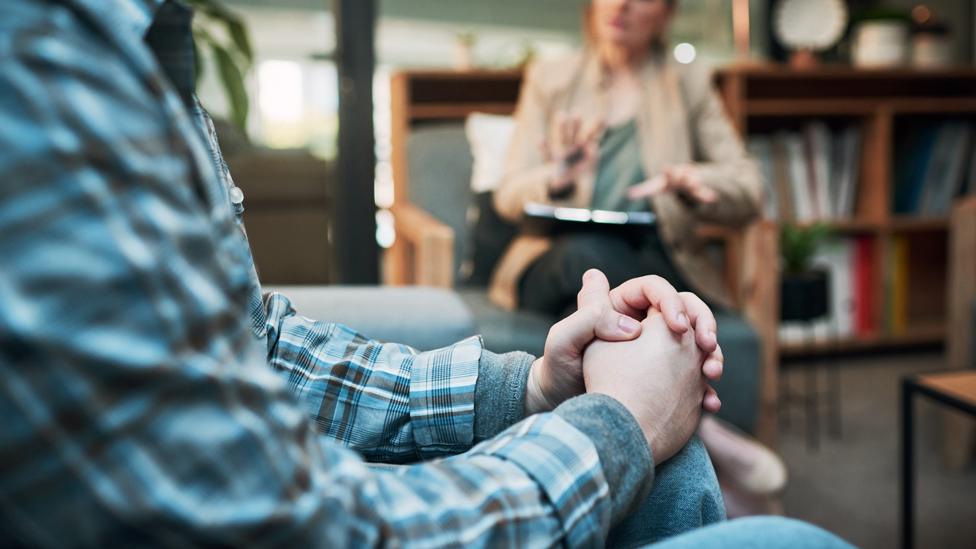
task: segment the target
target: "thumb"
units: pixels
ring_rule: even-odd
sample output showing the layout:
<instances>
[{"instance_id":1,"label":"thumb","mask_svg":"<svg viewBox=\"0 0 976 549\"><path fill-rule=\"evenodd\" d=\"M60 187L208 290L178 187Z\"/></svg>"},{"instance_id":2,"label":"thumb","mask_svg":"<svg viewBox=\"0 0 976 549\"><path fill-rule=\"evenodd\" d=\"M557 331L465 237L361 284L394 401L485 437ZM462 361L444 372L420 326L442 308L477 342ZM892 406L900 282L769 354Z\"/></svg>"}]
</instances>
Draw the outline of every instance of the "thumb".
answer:
<instances>
[{"instance_id":1,"label":"thumb","mask_svg":"<svg viewBox=\"0 0 976 549\"><path fill-rule=\"evenodd\" d=\"M581 289L577 297L578 312L573 315L580 317L579 323L581 328L585 325L591 334L590 338L595 337L609 341L629 340L638 336L641 330L641 324L636 320L615 310L611 302L609 282L605 275L597 269L589 269L583 276Z\"/></svg>"}]
</instances>

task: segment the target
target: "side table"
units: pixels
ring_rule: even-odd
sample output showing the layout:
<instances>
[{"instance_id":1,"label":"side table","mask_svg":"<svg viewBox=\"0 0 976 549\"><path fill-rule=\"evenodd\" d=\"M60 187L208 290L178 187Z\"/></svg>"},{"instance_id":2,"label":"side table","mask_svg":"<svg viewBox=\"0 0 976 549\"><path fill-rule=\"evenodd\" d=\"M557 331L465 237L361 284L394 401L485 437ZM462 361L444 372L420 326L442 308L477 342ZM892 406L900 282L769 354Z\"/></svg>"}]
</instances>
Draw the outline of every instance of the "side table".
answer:
<instances>
[{"instance_id":1,"label":"side table","mask_svg":"<svg viewBox=\"0 0 976 549\"><path fill-rule=\"evenodd\" d=\"M902 381L902 504L901 508L902 530L902 547L910 549L914 546L914 414L913 404L915 394L924 395L944 405L976 417L976 370L955 370L904 377Z\"/></svg>"}]
</instances>

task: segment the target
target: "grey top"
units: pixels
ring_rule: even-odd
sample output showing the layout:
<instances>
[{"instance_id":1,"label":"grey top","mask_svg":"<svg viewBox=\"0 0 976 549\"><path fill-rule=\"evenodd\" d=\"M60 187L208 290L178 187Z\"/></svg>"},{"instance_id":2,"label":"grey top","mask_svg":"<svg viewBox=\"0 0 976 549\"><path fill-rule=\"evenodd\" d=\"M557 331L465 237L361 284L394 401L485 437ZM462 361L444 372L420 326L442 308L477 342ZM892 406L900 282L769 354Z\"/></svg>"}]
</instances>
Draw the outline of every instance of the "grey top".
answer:
<instances>
[{"instance_id":1,"label":"grey top","mask_svg":"<svg viewBox=\"0 0 976 549\"><path fill-rule=\"evenodd\" d=\"M621 125L609 127L601 138L599 150L599 160L591 203L591 208L598 209L624 211L651 211L650 201L645 199L631 200L626 197L628 188L647 179L642 166L639 138L636 121L633 119ZM656 274L665 278L681 291L690 287L674 263L669 250L661 239L657 226L653 225L648 230L638 248L643 257L640 264L649 270L644 274Z\"/></svg>"},{"instance_id":2,"label":"grey top","mask_svg":"<svg viewBox=\"0 0 976 549\"><path fill-rule=\"evenodd\" d=\"M641 156L636 121L632 119L624 124L607 128L601 139L599 149L599 160L591 203L591 207L595 209L626 211L646 211L650 208L648 200L629 200L626 196L626 192L629 187L644 180L645 176L641 163Z\"/></svg>"}]
</instances>

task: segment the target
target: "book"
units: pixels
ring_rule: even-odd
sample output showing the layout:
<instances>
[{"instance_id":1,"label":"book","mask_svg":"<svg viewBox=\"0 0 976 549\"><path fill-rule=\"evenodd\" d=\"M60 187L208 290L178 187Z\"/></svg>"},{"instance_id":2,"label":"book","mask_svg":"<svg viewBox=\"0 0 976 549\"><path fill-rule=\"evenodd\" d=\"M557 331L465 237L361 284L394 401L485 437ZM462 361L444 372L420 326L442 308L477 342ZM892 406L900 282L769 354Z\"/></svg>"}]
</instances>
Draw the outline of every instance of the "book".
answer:
<instances>
[{"instance_id":1,"label":"book","mask_svg":"<svg viewBox=\"0 0 976 549\"><path fill-rule=\"evenodd\" d=\"M798 133L789 133L783 136L787 154L790 187L796 220L802 222L816 220L815 208L809 180L809 175L803 138Z\"/></svg>"},{"instance_id":2,"label":"book","mask_svg":"<svg viewBox=\"0 0 976 549\"><path fill-rule=\"evenodd\" d=\"M938 124L931 124L897 139L895 143L894 158L894 187L892 208L895 214L909 215L917 213L918 206L927 168L934 146L938 131Z\"/></svg>"},{"instance_id":3,"label":"book","mask_svg":"<svg viewBox=\"0 0 976 549\"><path fill-rule=\"evenodd\" d=\"M952 121L941 124L938 129L932 153L926 166L925 175L922 180L921 203L916 206L914 213L925 215L940 215L949 211L949 205L956 193L962 177L962 169L969 143L970 126L963 122Z\"/></svg>"},{"instance_id":4,"label":"book","mask_svg":"<svg viewBox=\"0 0 976 549\"><path fill-rule=\"evenodd\" d=\"M872 237L866 236L859 236L854 239L854 253L852 275L854 287L854 333L861 337L873 334L876 330L874 309L875 303L873 267L874 253Z\"/></svg>"},{"instance_id":5,"label":"book","mask_svg":"<svg viewBox=\"0 0 976 549\"><path fill-rule=\"evenodd\" d=\"M905 236L897 235L892 238L891 263L888 270L891 278L889 293L889 331L895 335L902 335L906 333L908 324L909 250L908 242Z\"/></svg>"},{"instance_id":6,"label":"book","mask_svg":"<svg viewBox=\"0 0 976 549\"><path fill-rule=\"evenodd\" d=\"M787 149L787 135L784 131L774 136L772 142L772 166L779 218L784 221L792 221L796 219L796 215L792 193L792 186L790 181L789 156Z\"/></svg>"},{"instance_id":7,"label":"book","mask_svg":"<svg viewBox=\"0 0 976 549\"><path fill-rule=\"evenodd\" d=\"M803 129L803 137L806 156L808 177L807 182L810 192L813 219L829 219L834 217L829 202L829 181L831 173L830 158L831 140L830 131L826 124L821 121L813 121L806 124Z\"/></svg>"},{"instance_id":8,"label":"book","mask_svg":"<svg viewBox=\"0 0 976 549\"><path fill-rule=\"evenodd\" d=\"M834 158L831 181L833 185L830 195L834 197L835 205L833 210L836 218L843 219L853 218L855 213L857 182L859 178L861 150L861 134L860 129L852 125L842 130L835 140Z\"/></svg>"},{"instance_id":9,"label":"book","mask_svg":"<svg viewBox=\"0 0 976 549\"><path fill-rule=\"evenodd\" d=\"M775 174L773 168L773 148L772 139L765 135L754 135L749 137L747 147L750 154L758 164L763 182L763 213L765 218L774 220L779 218L778 205L778 200L776 189Z\"/></svg>"},{"instance_id":10,"label":"book","mask_svg":"<svg viewBox=\"0 0 976 549\"><path fill-rule=\"evenodd\" d=\"M926 170L919 213L932 216L944 215L948 212L952 200L958 193L963 182L966 159L972 132L970 125L963 122L947 122L939 128L932 155Z\"/></svg>"}]
</instances>

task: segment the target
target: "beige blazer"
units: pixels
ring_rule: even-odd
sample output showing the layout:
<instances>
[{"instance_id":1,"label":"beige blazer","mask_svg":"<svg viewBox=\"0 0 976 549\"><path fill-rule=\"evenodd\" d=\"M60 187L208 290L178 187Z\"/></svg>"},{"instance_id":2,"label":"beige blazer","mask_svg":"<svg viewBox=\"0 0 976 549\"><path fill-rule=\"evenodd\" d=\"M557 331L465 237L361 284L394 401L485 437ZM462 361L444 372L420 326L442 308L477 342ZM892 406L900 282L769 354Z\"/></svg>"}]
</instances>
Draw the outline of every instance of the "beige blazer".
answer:
<instances>
[{"instance_id":1,"label":"beige blazer","mask_svg":"<svg viewBox=\"0 0 976 549\"><path fill-rule=\"evenodd\" d=\"M741 227L759 214L762 184L757 166L746 154L742 142L727 117L707 71L653 57L640 69L644 90L643 107L636 118L644 172L649 178L671 165L694 162L702 169L704 182L719 195L712 205L688 204L670 192L650 199L657 216L661 237L688 283L707 301L729 307L734 302L721 274L702 252L703 243L695 230L701 222ZM584 50L561 59L536 63L527 70L516 111L516 127L506 162L505 175L495 194L495 207L503 218L516 223L520 220L525 202L537 202L588 208L591 203L595 173L587 173L577 181L576 193L566 200L554 202L547 198L547 182L555 167L544 160L538 146L548 135L555 135L555 113L561 110L586 118L604 116L606 105L604 69L594 54ZM549 238L521 234L510 245L493 274L488 297L496 304L508 309L517 308L517 284L527 267L550 247Z\"/></svg>"}]
</instances>

